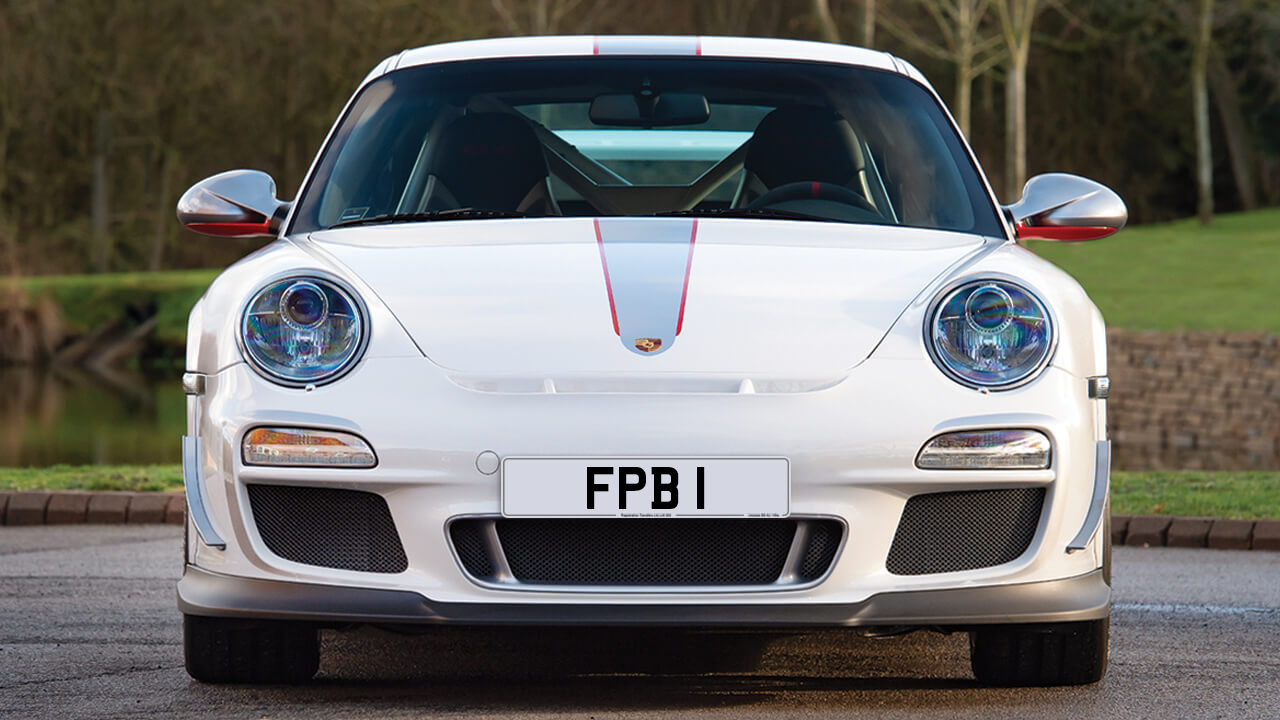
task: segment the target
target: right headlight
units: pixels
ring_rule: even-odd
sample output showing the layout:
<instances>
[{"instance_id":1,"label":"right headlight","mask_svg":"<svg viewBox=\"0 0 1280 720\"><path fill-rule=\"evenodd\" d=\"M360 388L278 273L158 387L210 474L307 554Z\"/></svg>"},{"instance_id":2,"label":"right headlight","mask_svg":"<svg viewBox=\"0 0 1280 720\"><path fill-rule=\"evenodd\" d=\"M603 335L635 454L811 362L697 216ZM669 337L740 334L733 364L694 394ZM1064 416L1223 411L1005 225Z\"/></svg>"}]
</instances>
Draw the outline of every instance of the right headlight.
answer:
<instances>
[{"instance_id":1,"label":"right headlight","mask_svg":"<svg viewBox=\"0 0 1280 720\"><path fill-rule=\"evenodd\" d=\"M364 316L353 294L331 281L320 277L300 276L275 281L258 291L245 309L241 325L241 343L247 357L256 368L275 381L290 385L318 384L336 379L354 365L363 350L366 331Z\"/></svg>"},{"instance_id":2,"label":"right headlight","mask_svg":"<svg viewBox=\"0 0 1280 720\"><path fill-rule=\"evenodd\" d=\"M929 317L926 336L931 356L944 372L960 383L971 387L1006 388L1028 381L1046 365L1053 349L1055 329L1045 306L1033 293L1013 282L1000 279L982 279L966 283L944 293L935 303Z\"/></svg>"}]
</instances>

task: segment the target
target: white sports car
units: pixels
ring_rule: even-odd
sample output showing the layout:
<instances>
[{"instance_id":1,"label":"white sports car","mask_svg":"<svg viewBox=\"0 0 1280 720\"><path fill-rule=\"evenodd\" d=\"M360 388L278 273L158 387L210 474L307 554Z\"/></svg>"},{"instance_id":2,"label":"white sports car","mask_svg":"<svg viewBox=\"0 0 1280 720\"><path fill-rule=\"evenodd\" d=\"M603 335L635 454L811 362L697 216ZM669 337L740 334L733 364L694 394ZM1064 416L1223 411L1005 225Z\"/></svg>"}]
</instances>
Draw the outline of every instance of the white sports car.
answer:
<instances>
[{"instance_id":1,"label":"white sports car","mask_svg":"<svg viewBox=\"0 0 1280 720\"><path fill-rule=\"evenodd\" d=\"M268 175L240 169L195 184L177 206L186 227L211 235L279 237L221 274L191 313L187 355L188 433L183 442L188 514L185 573L178 587L188 673L208 682L302 681L318 669L320 628L356 624L607 625L775 629L842 626L880 634L919 628L970 632L973 672L982 683L1043 685L1094 683L1106 672L1110 602L1105 338L1102 316L1073 279L1019 246L1019 238L1087 240L1124 226L1126 207L1108 188L1069 174L1034 177L1018 203L1002 208L936 92L912 65L882 52L811 42L711 37L557 37L462 42L405 51L380 63L353 94L292 203L278 200Z\"/></svg>"}]
</instances>

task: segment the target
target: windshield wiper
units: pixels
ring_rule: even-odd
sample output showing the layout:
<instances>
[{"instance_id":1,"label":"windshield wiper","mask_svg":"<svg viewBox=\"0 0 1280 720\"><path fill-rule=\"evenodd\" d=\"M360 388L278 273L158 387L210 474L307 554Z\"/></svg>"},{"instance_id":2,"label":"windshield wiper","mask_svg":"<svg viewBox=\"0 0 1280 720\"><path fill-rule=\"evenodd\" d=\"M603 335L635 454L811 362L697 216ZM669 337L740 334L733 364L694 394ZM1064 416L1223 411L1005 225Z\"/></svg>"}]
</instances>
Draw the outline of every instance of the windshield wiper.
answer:
<instances>
[{"instance_id":1,"label":"windshield wiper","mask_svg":"<svg viewBox=\"0 0 1280 720\"><path fill-rule=\"evenodd\" d=\"M422 222L440 220L517 218L528 217L525 213L514 211L504 211L470 208L458 208L452 209L426 212L385 214L339 222L329 226L329 229L362 225L410 222Z\"/></svg>"},{"instance_id":2,"label":"windshield wiper","mask_svg":"<svg viewBox=\"0 0 1280 720\"><path fill-rule=\"evenodd\" d=\"M657 216L736 217L750 217L766 219L787 219L828 222L849 222L845 220L791 211L766 208L751 208L707 208L659 212L653 215Z\"/></svg>"}]
</instances>

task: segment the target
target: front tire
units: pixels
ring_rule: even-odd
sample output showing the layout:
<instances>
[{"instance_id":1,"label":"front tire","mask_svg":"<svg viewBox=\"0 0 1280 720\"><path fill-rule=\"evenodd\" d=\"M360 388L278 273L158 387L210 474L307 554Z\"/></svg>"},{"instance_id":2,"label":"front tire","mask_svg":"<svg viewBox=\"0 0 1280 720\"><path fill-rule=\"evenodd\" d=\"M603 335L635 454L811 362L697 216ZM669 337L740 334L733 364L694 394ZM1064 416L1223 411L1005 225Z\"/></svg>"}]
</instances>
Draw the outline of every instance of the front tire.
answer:
<instances>
[{"instance_id":1,"label":"front tire","mask_svg":"<svg viewBox=\"0 0 1280 720\"><path fill-rule=\"evenodd\" d=\"M184 650L186 670L193 679L208 683L288 684L305 682L313 677L319 666L319 633L316 627L304 623L246 620L184 615Z\"/></svg>"},{"instance_id":2,"label":"front tire","mask_svg":"<svg viewBox=\"0 0 1280 720\"><path fill-rule=\"evenodd\" d=\"M1100 681L1106 673L1109 643L1109 618L1091 621L1029 626L996 626L970 631L970 653L972 669L977 680L983 684L999 686L1053 686L1090 684Z\"/></svg>"}]
</instances>

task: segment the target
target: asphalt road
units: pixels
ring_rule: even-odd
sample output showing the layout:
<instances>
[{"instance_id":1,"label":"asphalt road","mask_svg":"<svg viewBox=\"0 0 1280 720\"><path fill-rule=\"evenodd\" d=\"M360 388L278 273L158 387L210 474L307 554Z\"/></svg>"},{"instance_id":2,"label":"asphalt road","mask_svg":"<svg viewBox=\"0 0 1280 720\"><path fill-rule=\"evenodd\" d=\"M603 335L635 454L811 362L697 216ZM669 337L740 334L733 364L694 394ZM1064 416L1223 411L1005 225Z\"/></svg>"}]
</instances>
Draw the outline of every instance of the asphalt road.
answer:
<instances>
[{"instance_id":1,"label":"asphalt road","mask_svg":"<svg viewBox=\"0 0 1280 720\"><path fill-rule=\"evenodd\" d=\"M470 717L771 717L1110 718L1280 718L1280 553L1198 550L1117 548L1115 554L1116 603L1110 675L1098 686L1065 689L999 690L977 687L968 675L966 636L923 633L878 641L835 631L780 638L672 637L654 633L472 632L408 637L374 629L326 634L320 679L307 687L209 687L189 680L182 667L179 617L174 606L174 584L180 572L180 530L168 526L0 528L0 717L43 718L118 717L399 717L463 715ZM700 650L714 646L720 654L709 671ZM682 672L647 675L652 666Z\"/></svg>"}]
</instances>

